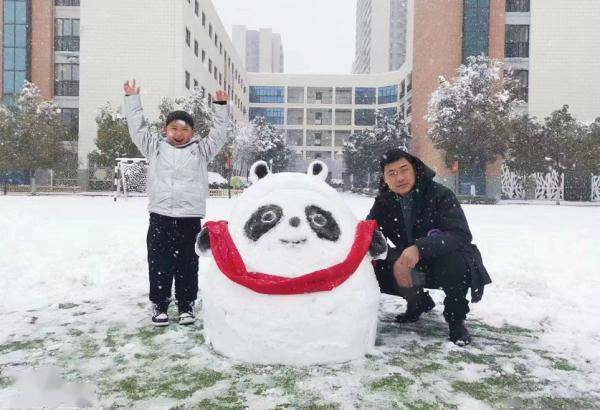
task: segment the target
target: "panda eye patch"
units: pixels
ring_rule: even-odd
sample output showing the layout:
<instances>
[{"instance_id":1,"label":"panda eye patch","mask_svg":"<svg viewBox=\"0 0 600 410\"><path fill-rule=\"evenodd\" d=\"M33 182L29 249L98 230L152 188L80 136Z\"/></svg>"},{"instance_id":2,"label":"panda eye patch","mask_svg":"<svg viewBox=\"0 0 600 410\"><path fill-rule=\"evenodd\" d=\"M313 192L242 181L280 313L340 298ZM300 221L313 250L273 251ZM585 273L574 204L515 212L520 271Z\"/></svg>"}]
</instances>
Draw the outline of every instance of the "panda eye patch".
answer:
<instances>
[{"instance_id":1,"label":"panda eye patch","mask_svg":"<svg viewBox=\"0 0 600 410\"><path fill-rule=\"evenodd\" d=\"M324 239L335 242L340 238L340 229L335 219L331 213L315 205L310 205L305 208L306 217L311 228L320 239Z\"/></svg>"},{"instance_id":2,"label":"panda eye patch","mask_svg":"<svg viewBox=\"0 0 600 410\"><path fill-rule=\"evenodd\" d=\"M273 204L260 206L250 217L244 226L244 232L247 237L253 241L256 241L271 229L276 226L283 216L282 208Z\"/></svg>"}]
</instances>

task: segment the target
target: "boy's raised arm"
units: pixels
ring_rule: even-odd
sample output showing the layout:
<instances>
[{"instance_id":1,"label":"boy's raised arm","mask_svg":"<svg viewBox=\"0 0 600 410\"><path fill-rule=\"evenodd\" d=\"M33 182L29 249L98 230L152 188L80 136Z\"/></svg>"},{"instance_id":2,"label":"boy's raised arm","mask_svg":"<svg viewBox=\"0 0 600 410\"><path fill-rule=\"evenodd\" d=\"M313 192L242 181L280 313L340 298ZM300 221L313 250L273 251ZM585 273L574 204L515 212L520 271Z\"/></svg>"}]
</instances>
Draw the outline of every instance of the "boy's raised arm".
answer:
<instances>
[{"instance_id":1,"label":"boy's raised arm","mask_svg":"<svg viewBox=\"0 0 600 410\"><path fill-rule=\"evenodd\" d=\"M135 79L131 84L128 79L124 84L125 99L124 100L125 113L127 121L130 137L143 155L147 158L154 149L158 136L152 133L149 128L144 117L140 94L140 87L136 85Z\"/></svg>"},{"instance_id":2,"label":"boy's raised arm","mask_svg":"<svg viewBox=\"0 0 600 410\"><path fill-rule=\"evenodd\" d=\"M208 163L214 158L226 142L227 136L227 127L229 108L227 103L228 99L228 94L224 91L217 91L214 100L213 98L215 114L212 127L207 137L200 141L200 147L204 156L207 160Z\"/></svg>"}]
</instances>

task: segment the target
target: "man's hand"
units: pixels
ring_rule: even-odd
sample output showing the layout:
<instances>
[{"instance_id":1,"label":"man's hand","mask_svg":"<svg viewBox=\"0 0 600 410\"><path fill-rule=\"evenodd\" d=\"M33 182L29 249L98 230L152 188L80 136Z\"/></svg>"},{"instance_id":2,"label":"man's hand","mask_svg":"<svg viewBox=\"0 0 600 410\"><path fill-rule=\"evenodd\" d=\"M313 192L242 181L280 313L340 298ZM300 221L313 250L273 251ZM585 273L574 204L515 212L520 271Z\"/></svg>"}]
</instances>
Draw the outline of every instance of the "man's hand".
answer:
<instances>
[{"instance_id":1,"label":"man's hand","mask_svg":"<svg viewBox=\"0 0 600 410\"><path fill-rule=\"evenodd\" d=\"M409 288L413 287L411 272L411 268L408 267L400 262L400 258L393 264L393 273L396 281L399 287L405 288Z\"/></svg>"},{"instance_id":2,"label":"man's hand","mask_svg":"<svg viewBox=\"0 0 600 410\"><path fill-rule=\"evenodd\" d=\"M124 84L123 88L124 88L125 95L138 95L140 92L140 87L136 87L136 83L135 78L132 83L131 85L128 79Z\"/></svg>"},{"instance_id":3,"label":"man's hand","mask_svg":"<svg viewBox=\"0 0 600 410\"><path fill-rule=\"evenodd\" d=\"M220 91L216 91L213 101L216 103L225 103L228 101L229 97L227 92L223 90L218 90Z\"/></svg>"},{"instance_id":4,"label":"man's hand","mask_svg":"<svg viewBox=\"0 0 600 410\"><path fill-rule=\"evenodd\" d=\"M419 251L417 245L412 245L404 250L400 256L398 260L401 264L407 267L412 269L416 266L420 259Z\"/></svg>"}]
</instances>

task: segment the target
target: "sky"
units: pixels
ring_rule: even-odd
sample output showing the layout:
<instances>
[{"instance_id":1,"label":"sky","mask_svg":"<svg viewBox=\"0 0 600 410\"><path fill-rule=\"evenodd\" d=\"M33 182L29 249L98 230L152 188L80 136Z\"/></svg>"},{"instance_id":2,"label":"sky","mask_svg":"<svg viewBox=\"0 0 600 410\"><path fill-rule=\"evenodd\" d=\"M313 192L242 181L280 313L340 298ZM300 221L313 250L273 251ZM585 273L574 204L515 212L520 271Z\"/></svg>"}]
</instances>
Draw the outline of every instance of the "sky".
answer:
<instances>
[{"instance_id":1,"label":"sky","mask_svg":"<svg viewBox=\"0 0 600 410\"><path fill-rule=\"evenodd\" d=\"M235 24L245 25L249 29L272 28L274 32L281 34L284 51L284 72L289 73L351 73L354 56L356 7L356 0L213 0L214 5L231 38L231 27Z\"/></svg>"}]
</instances>

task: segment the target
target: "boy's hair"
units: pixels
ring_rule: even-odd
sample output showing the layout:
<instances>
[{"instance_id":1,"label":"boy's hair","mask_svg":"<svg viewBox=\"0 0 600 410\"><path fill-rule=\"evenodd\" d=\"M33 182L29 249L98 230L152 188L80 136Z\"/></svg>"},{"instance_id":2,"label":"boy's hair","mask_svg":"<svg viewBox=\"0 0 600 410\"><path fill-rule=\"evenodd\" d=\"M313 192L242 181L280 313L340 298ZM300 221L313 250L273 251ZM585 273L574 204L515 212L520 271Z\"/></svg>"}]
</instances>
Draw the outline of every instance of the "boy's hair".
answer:
<instances>
[{"instance_id":1,"label":"boy's hair","mask_svg":"<svg viewBox=\"0 0 600 410\"><path fill-rule=\"evenodd\" d=\"M190 126L192 128L194 128L194 122L193 118L189 113L185 111L177 110L178 111L173 111L168 114L165 123L165 127L169 125L171 122L175 121L180 120L184 122Z\"/></svg>"}]
</instances>

